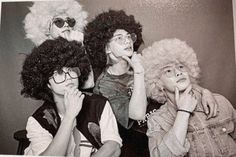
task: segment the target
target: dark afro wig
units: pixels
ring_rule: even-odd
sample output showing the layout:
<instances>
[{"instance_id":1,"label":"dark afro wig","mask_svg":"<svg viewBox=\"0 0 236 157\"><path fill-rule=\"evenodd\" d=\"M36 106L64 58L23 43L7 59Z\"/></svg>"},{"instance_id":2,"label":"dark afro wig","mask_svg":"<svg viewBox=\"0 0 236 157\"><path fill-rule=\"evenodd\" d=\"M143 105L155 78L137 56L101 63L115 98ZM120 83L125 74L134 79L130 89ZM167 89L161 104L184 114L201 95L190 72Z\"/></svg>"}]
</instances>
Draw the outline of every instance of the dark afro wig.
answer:
<instances>
[{"instance_id":1,"label":"dark afro wig","mask_svg":"<svg viewBox=\"0 0 236 157\"><path fill-rule=\"evenodd\" d=\"M93 68L95 79L95 81L100 74L104 69L105 69L107 61L105 50L105 48L107 44L113 36L114 32L118 29L122 29L127 31L129 33L135 33L137 36L137 40L134 44L134 50L137 51L139 47L143 42L142 35L142 27L140 23L136 22L133 15L129 15L129 16L122 10L118 11L112 10L107 11L109 12L104 12L98 15L90 22L89 22L85 28L85 32L84 41L86 49L87 52Z\"/></svg>"},{"instance_id":2,"label":"dark afro wig","mask_svg":"<svg viewBox=\"0 0 236 157\"><path fill-rule=\"evenodd\" d=\"M60 37L58 39L52 40L47 40L40 45L41 46L35 47L32 51L32 53L27 56L23 64L23 68L21 74L21 82L23 86L22 92L20 93L26 97L30 97L39 100L44 100L53 101L51 90L47 86L49 78L52 76L54 71L60 71L64 67L79 67L81 74L79 78L79 83L81 88L87 79L90 72L90 64L87 56L85 52L85 49L82 44L75 41L68 41Z\"/></svg>"}]
</instances>

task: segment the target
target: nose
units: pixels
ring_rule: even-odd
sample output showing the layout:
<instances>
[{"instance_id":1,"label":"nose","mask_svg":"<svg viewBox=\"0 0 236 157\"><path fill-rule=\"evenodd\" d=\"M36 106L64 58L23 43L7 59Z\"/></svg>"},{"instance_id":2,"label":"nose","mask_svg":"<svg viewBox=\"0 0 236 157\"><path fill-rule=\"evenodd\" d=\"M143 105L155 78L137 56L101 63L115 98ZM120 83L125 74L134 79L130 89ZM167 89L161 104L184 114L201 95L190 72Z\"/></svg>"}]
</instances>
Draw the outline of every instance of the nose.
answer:
<instances>
[{"instance_id":1,"label":"nose","mask_svg":"<svg viewBox=\"0 0 236 157\"><path fill-rule=\"evenodd\" d=\"M176 69L175 68L175 73L177 77L183 74L182 73L180 70Z\"/></svg>"},{"instance_id":2,"label":"nose","mask_svg":"<svg viewBox=\"0 0 236 157\"><path fill-rule=\"evenodd\" d=\"M124 43L127 44L127 43L131 43L131 40L127 37L124 38Z\"/></svg>"},{"instance_id":3,"label":"nose","mask_svg":"<svg viewBox=\"0 0 236 157\"><path fill-rule=\"evenodd\" d=\"M69 73L66 73L65 75L65 79L68 80L72 80L71 75L70 77Z\"/></svg>"},{"instance_id":4,"label":"nose","mask_svg":"<svg viewBox=\"0 0 236 157\"><path fill-rule=\"evenodd\" d=\"M69 26L66 20L64 23L64 26L62 27L68 27Z\"/></svg>"}]
</instances>

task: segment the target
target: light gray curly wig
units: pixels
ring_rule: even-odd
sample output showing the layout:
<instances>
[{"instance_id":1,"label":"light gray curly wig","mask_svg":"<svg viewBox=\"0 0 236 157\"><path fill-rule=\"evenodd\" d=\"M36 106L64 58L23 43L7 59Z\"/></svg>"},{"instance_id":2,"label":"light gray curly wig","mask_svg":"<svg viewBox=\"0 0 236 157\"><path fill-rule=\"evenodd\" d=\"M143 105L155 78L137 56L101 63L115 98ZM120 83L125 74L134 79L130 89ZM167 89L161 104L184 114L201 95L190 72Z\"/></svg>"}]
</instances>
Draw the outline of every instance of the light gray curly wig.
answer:
<instances>
[{"instance_id":1,"label":"light gray curly wig","mask_svg":"<svg viewBox=\"0 0 236 157\"><path fill-rule=\"evenodd\" d=\"M26 16L23 22L24 23L24 27L26 34L26 38L30 39L37 47L39 45L50 37L46 34L49 34L49 29L52 18L61 14L65 14L69 17L76 19L76 23L73 29L82 32L87 22L86 17L87 19L87 12L82 10L82 7L77 1L73 0L65 0L63 1L38 1L34 2L32 6L29 9L30 11Z\"/></svg>"},{"instance_id":2,"label":"light gray curly wig","mask_svg":"<svg viewBox=\"0 0 236 157\"><path fill-rule=\"evenodd\" d=\"M161 68L166 65L172 63L180 63L184 65L188 68L188 72L191 80L191 83L197 83L200 77L200 69L198 63L197 57L193 49L189 46L185 42L175 38L171 39L166 39L156 42L155 42L149 47L145 48L142 52L142 57L144 65L145 71L145 79L147 94L150 97L156 100L161 103L164 103L166 100L165 94L160 81Z\"/></svg>"}]
</instances>

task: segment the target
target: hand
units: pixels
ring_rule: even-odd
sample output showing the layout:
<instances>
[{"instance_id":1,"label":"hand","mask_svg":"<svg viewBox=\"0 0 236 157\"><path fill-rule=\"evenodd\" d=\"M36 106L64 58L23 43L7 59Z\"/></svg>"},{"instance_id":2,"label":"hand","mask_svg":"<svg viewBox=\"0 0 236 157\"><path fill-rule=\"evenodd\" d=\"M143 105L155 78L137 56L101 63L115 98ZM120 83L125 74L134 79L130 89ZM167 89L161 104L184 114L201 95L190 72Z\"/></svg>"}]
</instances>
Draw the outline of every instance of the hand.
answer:
<instances>
[{"instance_id":1,"label":"hand","mask_svg":"<svg viewBox=\"0 0 236 157\"><path fill-rule=\"evenodd\" d=\"M68 40L69 41L73 41L73 40L83 43L84 35L82 32L72 30L69 32L66 31L65 33L62 33L61 37L62 37Z\"/></svg>"},{"instance_id":2,"label":"hand","mask_svg":"<svg viewBox=\"0 0 236 157\"><path fill-rule=\"evenodd\" d=\"M77 87L72 87L67 89L66 88L64 97L65 109L66 110L65 115L67 117L69 117L73 119L77 116L80 111L81 110L84 97L85 97L83 93L82 95L82 92L77 89Z\"/></svg>"},{"instance_id":3,"label":"hand","mask_svg":"<svg viewBox=\"0 0 236 157\"><path fill-rule=\"evenodd\" d=\"M218 105L215 99L210 91L206 89L203 89L202 92L202 103L204 110L207 115L207 119L209 119L213 117L216 117L218 113L217 111L218 109Z\"/></svg>"},{"instance_id":4,"label":"hand","mask_svg":"<svg viewBox=\"0 0 236 157\"><path fill-rule=\"evenodd\" d=\"M131 58L130 60L130 58L126 56L122 56L123 59L127 61L132 68L133 68L134 74L142 74L140 73L144 74L144 70L141 59L141 54L137 54L135 51Z\"/></svg>"},{"instance_id":5,"label":"hand","mask_svg":"<svg viewBox=\"0 0 236 157\"><path fill-rule=\"evenodd\" d=\"M175 89L175 98L178 109L186 110L192 112L193 112L197 104L197 100L192 91L190 90L192 90L192 86L190 85L180 96L179 91L177 87Z\"/></svg>"}]
</instances>

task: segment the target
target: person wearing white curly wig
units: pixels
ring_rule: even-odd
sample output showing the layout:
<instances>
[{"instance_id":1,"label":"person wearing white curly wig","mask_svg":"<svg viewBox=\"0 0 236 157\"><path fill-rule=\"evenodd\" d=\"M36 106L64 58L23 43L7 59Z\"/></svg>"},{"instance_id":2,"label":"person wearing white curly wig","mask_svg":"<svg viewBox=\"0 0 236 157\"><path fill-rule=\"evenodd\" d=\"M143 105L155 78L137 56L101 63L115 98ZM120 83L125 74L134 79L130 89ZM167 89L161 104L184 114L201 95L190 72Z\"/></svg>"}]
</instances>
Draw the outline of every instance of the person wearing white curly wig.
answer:
<instances>
[{"instance_id":1,"label":"person wearing white curly wig","mask_svg":"<svg viewBox=\"0 0 236 157\"><path fill-rule=\"evenodd\" d=\"M218 116L207 120L207 116L202 105L202 96L199 87L192 87L192 85L197 83L200 76L200 70L195 52L192 48L188 46L185 42L178 39L164 39L143 50L143 55L145 71L147 94L152 98L165 103L159 110L151 115L148 121L148 129L147 134L149 138L149 148L151 157L166 156L211 156L232 156L236 155L236 128L236 111L228 100L220 94L212 94L218 104Z\"/></svg>"},{"instance_id":2,"label":"person wearing white curly wig","mask_svg":"<svg viewBox=\"0 0 236 157\"><path fill-rule=\"evenodd\" d=\"M30 12L26 16L23 22L24 23L24 27L26 34L26 38L30 39L37 47L46 40L49 39L55 39L60 36L70 41L75 40L79 42L83 42L84 37L83 32L85 26L86 26L87 22L86 17L87 19L87 12L83 10L81 5L77 1L73 0L69 0L65 1L62 0L58 1L38 1L34 2L32 6L29 8ZM92 88L94 85L93 72L92 69L88 79L84 85L83 89Z\"/></svg>"},{"instance_id":3,"label":"person wearing white curly wig","mask_svg":"<svg viewBox=\"0 0 236 157\"><path fill-rule=\"evenodd\" d=\"M24 27L26 34L26 38L30 39L36 46L40 45L43 42L48 39L53 39L59 36L66 38L66 39L71 38L76 38L80 41L83 40L83 30L87 22L86 17L87 19L87 12L82 10L82 6L78 2L74 0L69 0L67 1L38 1L34 2L32 6L29 8L30 12L26 16L24 20Z\"/></svg>"}]
</instances>

